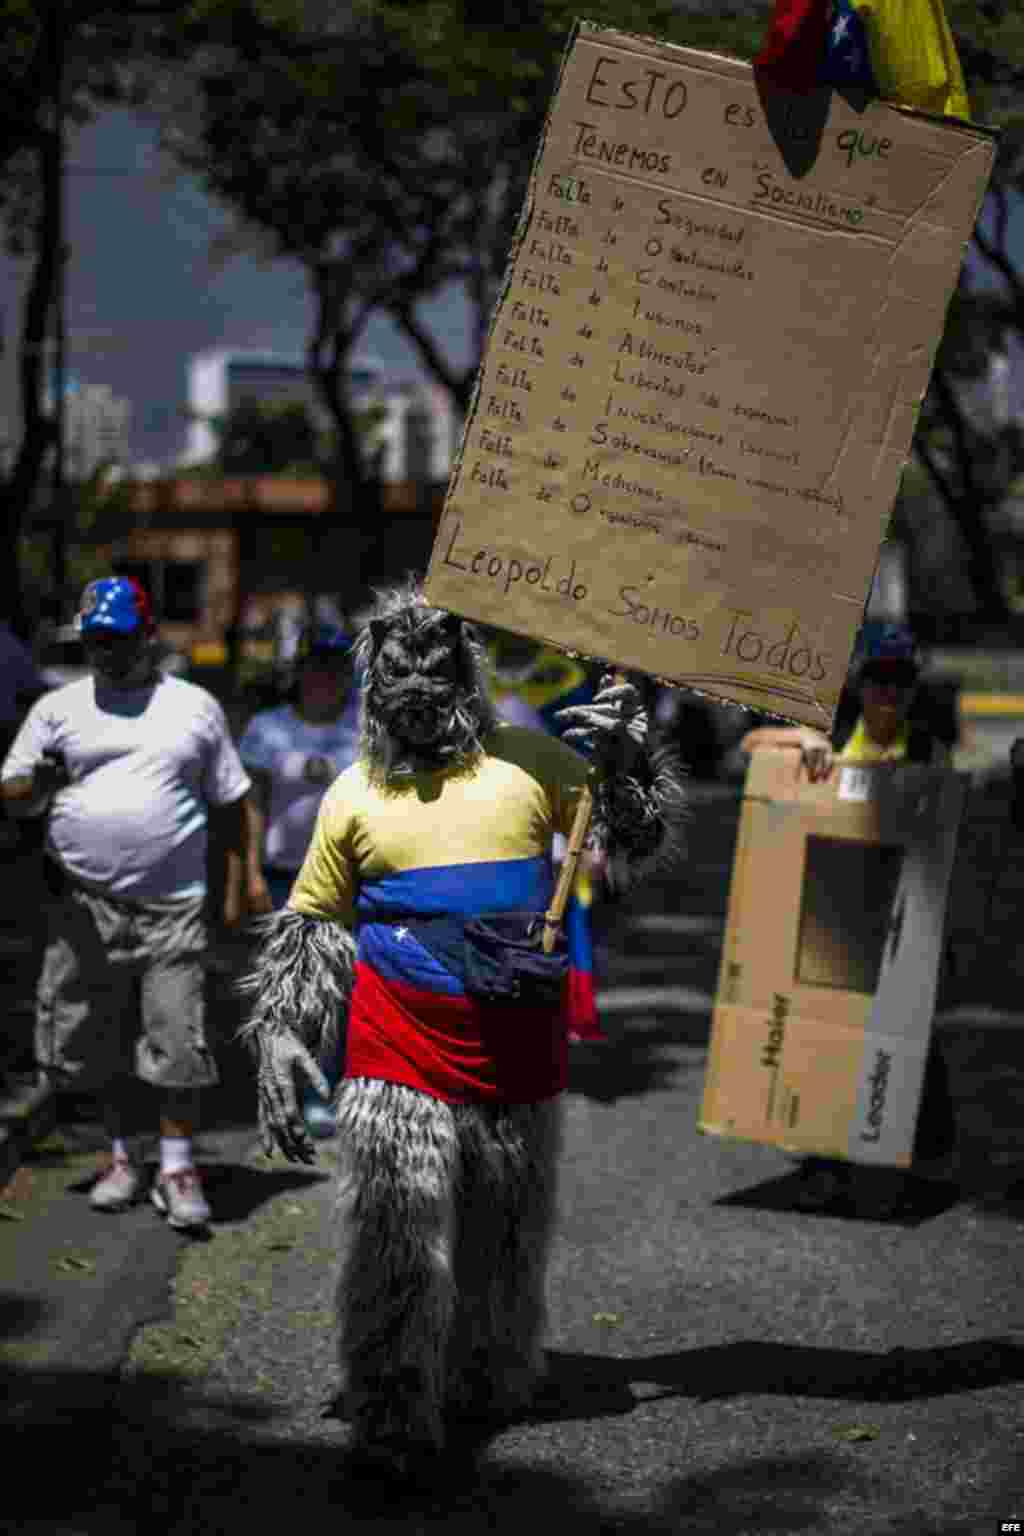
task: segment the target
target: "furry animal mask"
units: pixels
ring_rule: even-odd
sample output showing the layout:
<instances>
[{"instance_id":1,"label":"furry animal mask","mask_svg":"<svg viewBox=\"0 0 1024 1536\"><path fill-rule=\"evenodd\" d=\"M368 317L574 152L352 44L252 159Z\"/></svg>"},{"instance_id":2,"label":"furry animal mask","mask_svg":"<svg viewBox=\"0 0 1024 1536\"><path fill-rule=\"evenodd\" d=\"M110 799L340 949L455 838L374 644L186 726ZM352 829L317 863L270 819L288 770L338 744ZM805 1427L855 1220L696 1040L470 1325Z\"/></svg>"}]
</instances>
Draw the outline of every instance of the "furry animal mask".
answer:
<instances>
[{"instance_id":1,"label":"furry animal mask","mask_svg":"<svg viewBox=\"0 0 1024 1536\"><path fill-rule=\"evenodd\" d=\"M382 782L412 774L418 770L461 765L480 749L482 740L496 725L496 716L484 682L481 647L470 625L452 613L429 606L415 582L377 593L377 604L357 640L356 654L363 671L362 750L372 776Z\"/></svg>"}]
</instances>

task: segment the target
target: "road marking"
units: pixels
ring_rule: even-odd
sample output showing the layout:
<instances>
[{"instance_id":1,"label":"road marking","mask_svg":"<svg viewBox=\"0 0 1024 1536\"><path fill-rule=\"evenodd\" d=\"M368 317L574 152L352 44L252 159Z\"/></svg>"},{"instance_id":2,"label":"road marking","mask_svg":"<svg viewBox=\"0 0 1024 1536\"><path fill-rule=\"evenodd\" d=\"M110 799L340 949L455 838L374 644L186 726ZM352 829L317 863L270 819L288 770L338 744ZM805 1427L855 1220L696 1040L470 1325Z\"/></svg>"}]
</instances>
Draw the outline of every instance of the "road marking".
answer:
<instances>
[{"instance_id":1,"label":"road marking","mask_svg":"<svg viewBox=\"0 0 1024 1536\"><path fill-rule=\"evenodd\" d=\"M935 1019L935 1029L954 1030L960 1028L967 1028L987 1030L1014 1030L1020 1032L1024 1024L1024 1017L1021 1012L1011 1012L996 1010L982 1006L972 1007L969 1003L955 1008L938 1012Z\"/></svg>"},{"instance_id":2,"label":"road marking","mask_svg":"<svg viewBox=\"0 0 1024 1536\"><path fill-rule=\"evenodd\" d=\"M724 925L724 917L681 914L642 914L630 919L627 928L632 931L663 932L692 934L718 932Z\"/></svg>"},{"instance_id":3,"label":"road marking","mask_svg":"<svg viewBox=\"0 0 1024 1536\"><path fill-rule=\"evenodd\" d=\"M618 987L597 991L597 1006L600 1013L636 1012L665 1010L688 1013L708 1013L713 1005L713 996L705 991L680 986L670 987Z\"/></svg>"}]
</instances>

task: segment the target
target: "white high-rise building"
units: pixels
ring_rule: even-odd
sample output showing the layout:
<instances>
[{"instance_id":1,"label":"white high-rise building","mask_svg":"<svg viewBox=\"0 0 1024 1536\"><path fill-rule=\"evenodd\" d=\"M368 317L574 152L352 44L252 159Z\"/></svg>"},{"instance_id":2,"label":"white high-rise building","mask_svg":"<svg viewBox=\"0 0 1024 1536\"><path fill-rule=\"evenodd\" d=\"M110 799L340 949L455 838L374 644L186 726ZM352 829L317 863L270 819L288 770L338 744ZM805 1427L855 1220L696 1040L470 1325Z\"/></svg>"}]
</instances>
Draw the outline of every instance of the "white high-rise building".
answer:
<instances>
[{"instance_id":1,"label":"white high-rise building","mask_svg":"<svg viewBox=\"0 0 1024 1536\"><path fill-rule=\"evenodd\" d=\"M323 415L303 359L297 356L256 350L217 348L194 355L187 364L187 399L189 422L184 461L187 466L208 462L216 457L218 445L217 422L246 401L285 403L296 401L306 405L315 421L319 422ZM376 380L376 370L369 366L361 378L368 384Z\"/></svg>"},{"instance_id":2,"label":"white high-rise building","mask_svg":"<svg viewBox=\"0 0 1024 1536\"><path fill-rule=\"evenodd\" d=\"M446 480L451 472L457 445L457 417L447 392L438 386L423 386L417 384L383 392L378 398L386 413L370 441L383 447L382 479L387 482L437 483Z\"/></svg>"},{"instance_id":3,"label":"white high-rise building","mask_svg":"<svg viewBox=\"0 0 1024 1536\"><path fill-rule=\"evenodd\" d=\"M283 354L229 349L216 349L195 355L187 365L189 424L184 466L210 462L216 455L218 443L215 423L245 400L306 403L313 420L324 429L330 426L302 358ZM387 384L382 365L373 358L354 362L350 378L355 402L359 408L381 407L384 419L371 431L370 446L382 449L382 477L388 482L445 480L450 472L457 441L457 418L445 391L433 386Z\"/></svg>"}]
</instances>

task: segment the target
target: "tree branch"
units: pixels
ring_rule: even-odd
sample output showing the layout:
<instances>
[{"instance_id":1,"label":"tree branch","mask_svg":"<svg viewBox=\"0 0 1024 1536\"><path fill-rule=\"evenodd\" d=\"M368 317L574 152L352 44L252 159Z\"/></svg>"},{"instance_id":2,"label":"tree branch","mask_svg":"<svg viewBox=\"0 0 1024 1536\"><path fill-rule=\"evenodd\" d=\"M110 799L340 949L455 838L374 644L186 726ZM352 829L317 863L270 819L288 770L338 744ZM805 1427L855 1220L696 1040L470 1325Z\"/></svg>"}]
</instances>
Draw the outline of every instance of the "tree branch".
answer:
<instances>
[{"instance_id":1,"label":"tree branch","mask_svg":"<svg viewBox=\"0 0 1024 1536\"><path fill-rule=\"evenodd\" d=\"M986 515L994 501L991 490L980 481L976 473L977 447L952 383L943 369L935 368L931 383L941 414L953 436L960 483L955 485L941 475L936 457L922 434L918 435L916 445L919 456L944 501L948 513L958 528L967 552L967 574L981 610L990 617L1001 620L1008 616L1009 609Z\"/></svg>"},{"instance_id":2,"label":"tree branch","mask_svg":"<svg viewBox=\"0 0 1024 1536\"><path fill-rule=\"evenodd\" d=\"M412 302L406 296L388 306L389 311L412 343L426 369L452 396L459 408L464 412L469 411L476 368L461 371L452 367L441 351L432 335L416 318Z\"/></svg>"}]
</instances>

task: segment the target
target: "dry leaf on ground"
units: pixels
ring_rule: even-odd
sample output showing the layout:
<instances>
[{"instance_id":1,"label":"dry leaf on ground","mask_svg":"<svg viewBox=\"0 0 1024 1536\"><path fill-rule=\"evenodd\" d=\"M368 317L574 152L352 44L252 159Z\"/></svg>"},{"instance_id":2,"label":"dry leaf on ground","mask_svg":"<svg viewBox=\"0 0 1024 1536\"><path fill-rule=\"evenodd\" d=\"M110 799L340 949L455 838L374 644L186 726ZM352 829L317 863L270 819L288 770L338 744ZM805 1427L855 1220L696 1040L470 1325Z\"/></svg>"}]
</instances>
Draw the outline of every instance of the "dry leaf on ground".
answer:
<instances>
[{"instance_id":1,"label":"dry leaf on ground","mask_svg":"<svg viewBox=\"0 0 1024 1536\"><path fill-rule=\"evenodd\" d=\"M90 1272L95 1271L95 1261L73 1254L61 1256L56 1262L56 1268L66 1272Z\"/></svg>"},{"instance_id":2,"label":"dry leaf on ground","mask_svg":"<svg viewBox=\"0 0 1024 1536\"><path fill-rule=\"evenodd\" d=\"M840 1428L834 1431L836 1438L851 1442L857 1442L877 1439L881 1433L878 1426L866 1424L857 1424Z\"/></svg>"}]
</instances>

